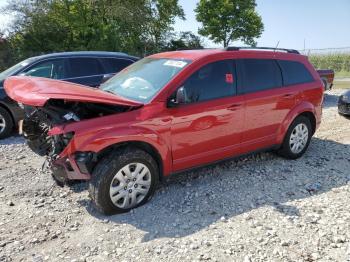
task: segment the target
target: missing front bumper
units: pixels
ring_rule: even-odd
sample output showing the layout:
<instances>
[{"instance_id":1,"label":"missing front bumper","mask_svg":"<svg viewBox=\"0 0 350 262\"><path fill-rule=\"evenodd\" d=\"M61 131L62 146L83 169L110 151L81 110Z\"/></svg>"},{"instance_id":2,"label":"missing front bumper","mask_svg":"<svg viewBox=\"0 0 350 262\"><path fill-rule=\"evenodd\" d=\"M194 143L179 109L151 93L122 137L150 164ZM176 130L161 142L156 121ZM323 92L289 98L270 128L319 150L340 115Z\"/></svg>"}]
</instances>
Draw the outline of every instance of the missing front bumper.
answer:
<instances>
[{"instance_id":1,"label":"missing front bumper","mask_svg":"<svg viewBox=\"0 0 350 262\"><path fill-rule=\"evenodd\" d=\"M64 183L70 180L90 180L92 171L95 164L95 155L91 152L78 152L77 154L71 155L67 157L61 158L54 161L51 164L52 175L56 181L60 183Z\"/></svg>"}]
</instances>

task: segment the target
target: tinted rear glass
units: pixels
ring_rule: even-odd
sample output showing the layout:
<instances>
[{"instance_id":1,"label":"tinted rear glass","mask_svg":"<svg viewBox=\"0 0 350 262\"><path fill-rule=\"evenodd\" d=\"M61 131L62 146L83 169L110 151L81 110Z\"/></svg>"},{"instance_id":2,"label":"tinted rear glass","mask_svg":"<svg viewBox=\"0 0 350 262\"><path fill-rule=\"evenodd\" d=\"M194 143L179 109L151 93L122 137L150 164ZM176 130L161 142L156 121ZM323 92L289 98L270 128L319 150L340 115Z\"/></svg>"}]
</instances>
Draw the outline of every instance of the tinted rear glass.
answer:
<instances>
[{"instance_id":1,"label":"tinted rear glass","mask_svg":"<svg viewBox=\"0 0 350 262\"><path fill-rule=\"evenodd\" d=\"M108 58L102 58L101 60L105 66L106 70L105 74L106 72L107 74L111 73L117 73L128 66L133 63L133 61L124 59Z\"/></svg>"},{"instance_id":2,"label":"tinted rear glass","mask_svg":"<svg viewBox=\"0 0 350 262\"><path fill-rule=\"evenodd\" d=\"M299 62L293 61L279 60L278 62L282 70L284 85L289 85L313 82L314 80L311 74L305 66L305 65Z\"/></svg>"},{"instance_id":3,"label":"tinted rear glass","mask_svg":"<svg viewBox=\"0 0 350 262\"><path fill-rule=\"evenodd\" d=\"M282 78L281 71L276 61L271 59L242 59L237 61L239 88L238 86L239 93L250 93L264 90L273 88L277 88L282 86Z\"/></svg>"},{"instance_id":4,"label":"tinted rear glass","mask_svg":"<svg viewBox=\"0 0 350 262\"><path fill-rule=\"evenodd\" d=\"M98 59L96 58L71 58L69 59L70 65L70 71L68 77L80 77L98 75L104 74L102 67Z\"/></svg>"}]
</instances>

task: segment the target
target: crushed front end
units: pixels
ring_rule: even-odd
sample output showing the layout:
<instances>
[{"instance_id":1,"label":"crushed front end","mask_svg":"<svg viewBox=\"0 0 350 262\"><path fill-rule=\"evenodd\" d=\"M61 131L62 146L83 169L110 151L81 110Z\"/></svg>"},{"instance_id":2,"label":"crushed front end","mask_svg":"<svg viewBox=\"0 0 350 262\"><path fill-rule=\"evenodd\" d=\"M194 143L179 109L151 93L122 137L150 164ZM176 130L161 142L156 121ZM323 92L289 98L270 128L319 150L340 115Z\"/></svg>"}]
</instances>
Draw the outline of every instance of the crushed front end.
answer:
<instances>
[{"instance_id":1,"label":"crushed front end","mask_svg":"<svg viewBox=\"0 0 350 262\"><path fill-rule=\"evenodd\" d=\"M100 152L92 152L95 148L89 147L89 143L96 141L99 137L94 137L106 124L110 126L115 124L115 120L107 119L113 115L130 111L143 106L143 103L131 100L113 93L104 91L99 89L62 81L37 77L17 76L6 78L4 85L7 95L14 100L24 109L25 113L24 119L20 128L31 150L37 154L46 157L46 162L51 169L55 180L61 184L68 180L85 180L90 179L92 171L98 159L97 153L101 156ZM89 137L85 137L87 130L90 130ZM80 145L86 141L85 147Z\"/></svg>"},{"instance_id":2,"label":"crushed front end","mask_svg":"<svg viewBox=\"0 0 350 262\"><path fill-rule=\"evenodd\" d=\"M24 106L25 116L22 127L23 135L32 151L41 156L45 156L47 165L45 165L51 169L53 177L58 184L63 185L66 181L73 180L89 180L91 176L92 171L98 160L96 152L83 152L75 151L74 138L75 134L74 131L65 133L58 127L67 125L85 120L122 112L129 109L124 106L115 106L91 103L71 102L60 100L50 100L44 107ZM69 146L70 150L66 150ZM74 151L74 153L67 153L70 152Z\"/></svg>"}]
</instances>

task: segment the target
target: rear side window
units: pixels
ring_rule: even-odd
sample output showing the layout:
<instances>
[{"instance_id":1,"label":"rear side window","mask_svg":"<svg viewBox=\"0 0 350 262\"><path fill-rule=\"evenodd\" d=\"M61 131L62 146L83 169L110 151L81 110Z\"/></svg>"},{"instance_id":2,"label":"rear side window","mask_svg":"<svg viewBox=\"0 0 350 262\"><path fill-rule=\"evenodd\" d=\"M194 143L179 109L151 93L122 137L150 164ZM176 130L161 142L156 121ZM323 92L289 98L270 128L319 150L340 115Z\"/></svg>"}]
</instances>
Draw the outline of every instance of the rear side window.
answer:
<instances>
[{"instance_id":1,"label":"rear side window","mask_svg":"<svg viewBox=\"0 0 350 262\"><path fill-rule=\"evenodd\" d=\"M104 74L102 66L97 58L85 58L81 57L83 58L71 58L69 59L70 67L69 78L91 76Z\"/></svg>"},{"instance_id":2,"label":"rear side window","mask_svg":"<svg viewBox=\"0 0 350 262\"><path fill-rule=\"evenodd\" d=\"M299 62L294 61L278 60L278 62L282 70L284 85L291 85L304 83L313 82L314 80L312 76L308 70L305 66L305 65Z\"/></svg>"},{"instance_id":3,"label":"rear side window","mask_svg":"<svg viewBox=\"0 0 350 262\"><path fill-rule=\"evenodd\" d=\"M190 76L185 82L183 86L185 88L187 100L187 103L192 103L196 102L210 100L230 96L235 94L235 76L233 67L234 63L232 60L224 60L222 61L214 62L206 65L201 68Z\"/></svg>"},{"instance_id":4,"label":"rear side window","mask_svg":"<svg viewBox=\"0 0 350 262\"><path fill-rule=\"evenodd\" d=\"M117 73L122 70L128 66L133 63L133 61L125 59L107 58L102 58L101 61L102 61L104 65L106 70L105 71L106 74L115 73Z\"/></svg>"},{"instance_id":5,"label":"rear side window","mask_svg":"<svg viewBox=\"0 0 350 262\"><path fill-rule=\"evenodd\" d=\"M238 92L241 94L246 93L250 93L269 89L281 87L282 85L282 78L281 71L276 61L271 59L242 59L237 61L237 68L239 85L238 88Z\"/></svg>"}]
</instances>

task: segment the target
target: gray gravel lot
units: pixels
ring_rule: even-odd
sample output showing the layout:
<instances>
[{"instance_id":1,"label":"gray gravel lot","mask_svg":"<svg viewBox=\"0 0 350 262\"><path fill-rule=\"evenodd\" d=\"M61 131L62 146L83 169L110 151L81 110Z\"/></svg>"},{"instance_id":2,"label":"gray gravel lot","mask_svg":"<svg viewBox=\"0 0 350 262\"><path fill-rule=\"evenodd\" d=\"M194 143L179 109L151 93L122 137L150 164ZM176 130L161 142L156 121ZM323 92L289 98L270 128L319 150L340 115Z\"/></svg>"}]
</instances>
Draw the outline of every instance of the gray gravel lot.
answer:
<instances>
[{"instance_id":1,"label":"gray gravel lot","mask_svg":"<svg viewBox=\"0 0 350 262\"><path fill-rule=\"evenodd\" d=\"M338 115L336 108L337 97L342 91L334 90L325 95L323 122L304 157L296 161L285 160L271 153L265 153L201 169L174 177L159 188L151 202L127 214L106 217L95 212L91 206L85 183L74 184L70 187L60 188L55 186L48 173L40 171L43 159L34 155L25 145L21 137L13 137L0 142L0 261L245 261L350 261L350 120Z\"/></svg>"}]
</instances>

